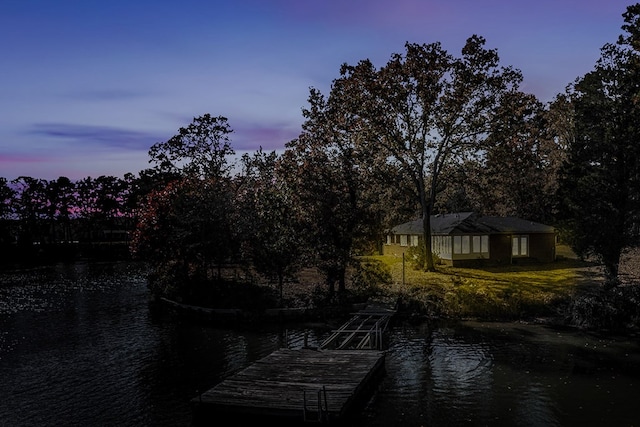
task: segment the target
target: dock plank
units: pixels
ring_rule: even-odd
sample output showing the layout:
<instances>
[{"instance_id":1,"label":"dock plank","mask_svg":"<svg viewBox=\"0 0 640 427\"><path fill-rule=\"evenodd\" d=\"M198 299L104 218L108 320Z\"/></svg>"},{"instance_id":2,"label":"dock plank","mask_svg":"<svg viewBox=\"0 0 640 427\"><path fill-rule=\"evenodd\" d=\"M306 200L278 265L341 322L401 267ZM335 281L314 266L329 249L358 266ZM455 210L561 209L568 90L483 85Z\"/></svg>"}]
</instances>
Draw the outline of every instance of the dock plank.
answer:
<instances>
[{"instance_id":1,"label":"dock plank","mask_svg":"<svg viewBox=\"0 0 640 427\"><path fill-rule=\"evenodd\" d=\"M356 401L373 386L373 382L378 379L384 370L385 353L381 351L361 350L323 350L304 348L299 350L284 349L278 350L259 360L208 390L192 401L195 409L201 413L227 413L285 417L302 420L305 416L318 417L318 399L327 419L337 420L345 415ZM305 404L308 412L304 412Z\"/></svg>"}]
</instances>

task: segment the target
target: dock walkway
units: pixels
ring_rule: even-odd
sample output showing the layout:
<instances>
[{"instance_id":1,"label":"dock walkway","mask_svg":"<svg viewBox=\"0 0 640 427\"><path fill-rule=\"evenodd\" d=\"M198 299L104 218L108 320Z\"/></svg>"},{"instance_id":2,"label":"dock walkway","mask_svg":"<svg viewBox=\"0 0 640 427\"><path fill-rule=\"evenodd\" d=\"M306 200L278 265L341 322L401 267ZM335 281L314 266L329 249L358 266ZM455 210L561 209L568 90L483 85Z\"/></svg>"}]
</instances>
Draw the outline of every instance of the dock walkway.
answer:
<instances>
[{"instance_id":1,"label":"dock walkway","mask_svg":"<svg viewBox=\"0 0 640 427\"><path fill-rule=\"evenodd\" d=\"M370 306L357 313L340 328L332 332L319 348L280 349L257 361L192 400L194 412L194 425L229 416L262 420L266 417L276 418L281 422L305 423L314 422L328 423L344 419L353 408L366 401L385 372L385 353L382 349L382 335L394 309Z\"/></svg>"},{"instance_id":2,"label":"dock walkway","mask_svg":"<svg viewBox=\"0 0 640 427\"><path fill-rule=\"evenodd\" d=\"M333 331L331 335L321 344L320 348L325 349L377 349L381 350L383 347L383 334L388 326L388 322L395 312L395 308L386 305L377 303L379 304L369 304L365 309L353 314L350 320L345 323L338 329Z\"/></svg>"}]
</instances>

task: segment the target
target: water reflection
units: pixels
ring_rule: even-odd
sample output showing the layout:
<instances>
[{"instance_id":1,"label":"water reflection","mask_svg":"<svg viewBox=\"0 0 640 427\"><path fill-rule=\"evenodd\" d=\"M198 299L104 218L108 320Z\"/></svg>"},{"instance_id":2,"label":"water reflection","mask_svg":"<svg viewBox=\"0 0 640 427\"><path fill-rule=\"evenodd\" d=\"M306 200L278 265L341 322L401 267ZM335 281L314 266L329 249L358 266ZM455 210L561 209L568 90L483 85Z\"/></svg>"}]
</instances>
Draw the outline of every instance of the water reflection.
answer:
<instances>
[{"instance_id":1,"label":"water reflection","mask_svg":"<svg viewBox=\"0 0 640 427\"><path fill-rule=\"evenodd\" d=\"M629 426L637 424L637 414L627 409L636 405L640 380L640 347L637 338L605 337L535 325L462 322L415 329L397 327L390 332L391 344L387 364L388 374L373 402L368 406L359 423L364 426L381 426L393 419L395 424L441 426L459 425L480 426L600 426L604 425Z\"/></svg>"},{"instance_id":2,"label":"water reflection","mask_svg":"<svg viewBox=\"0 0 640 427\"><path fill-rule=\"evenodd\" d=\"M189 426L191 419L190 399L253 362L281 347L317 346L331 332L328 325L265 325L249 329L232 329L183 321L148 309L144 267L126 263L95 265L81 263L0 275L0 425L15 426L99 425L104 426ZM355 426L564 426L637 425L636 403L640 384L640 347L637 338L606 337L533 325L462 322L418 325L392 324L388 332L387 372L373 398L351 423Z\"/></svg>"}]
</instances>

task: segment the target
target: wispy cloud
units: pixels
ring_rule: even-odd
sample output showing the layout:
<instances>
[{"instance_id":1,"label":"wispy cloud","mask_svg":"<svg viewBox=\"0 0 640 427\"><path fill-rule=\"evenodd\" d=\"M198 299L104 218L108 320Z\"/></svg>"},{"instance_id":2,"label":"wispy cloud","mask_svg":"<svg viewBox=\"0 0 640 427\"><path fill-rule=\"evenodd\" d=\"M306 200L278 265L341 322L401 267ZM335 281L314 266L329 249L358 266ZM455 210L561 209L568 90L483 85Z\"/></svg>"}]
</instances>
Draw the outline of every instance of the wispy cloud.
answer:
<instances>
[{"instance_id":1,"label":"wispy cloud","mask_svg":"<svg viewBox=\"0 0 640 427\"><path fill-rule=\"evenodd\" d=\"M115 148L136 151L143 150L147 150L154 144L160 141L167 139L167 136L149 132L144 132L120 128L104 126L82 125L63 123L36 123L29 131L30 134L54 138L65 139L69 141L74 142L107 148Z\"/></svg>"},{"instance_id":2,"label":"wispy cloud","mask_svg":"<svg viewBox=\"0 0 640 427\"><path fill-rule=\"evenodd\" d=\"M124 89L98 89L96 90L88 90L72 92L62 95L66 98L75 100L102 101L113 101L128 100L147 97L151 94L140 91Z\"/></svg>"}]
</instances>

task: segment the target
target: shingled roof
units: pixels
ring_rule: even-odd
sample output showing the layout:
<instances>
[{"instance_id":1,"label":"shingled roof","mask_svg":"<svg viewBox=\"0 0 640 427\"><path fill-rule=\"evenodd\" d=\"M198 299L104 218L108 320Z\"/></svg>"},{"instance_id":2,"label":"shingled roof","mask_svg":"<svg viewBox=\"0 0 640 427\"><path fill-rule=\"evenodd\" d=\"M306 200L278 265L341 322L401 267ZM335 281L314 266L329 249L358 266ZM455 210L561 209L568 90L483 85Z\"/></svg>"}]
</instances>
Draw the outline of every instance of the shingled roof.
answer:
<instances>
[{"instance_id":1,"label":"shingled roof","mask_svg":"<svg viewBox=\"0 0 640 427\"><path fill-rule=\"evenodd\" d=\"M554 227L516 217L482 216L469 212L462 212L460 213L440 214L431 216L431 226L432 234L437 235L470 234L499 234L524 233L528 234L539 233L552 233L555 231ZM392 234L411 234L409 235L421 234L423 230L422 223L422 218L399 225L391 229Z\"/></svg>"}]
</instances>

